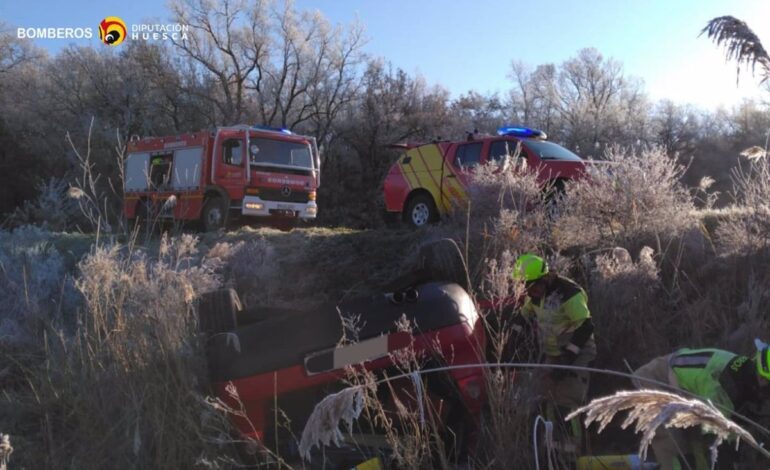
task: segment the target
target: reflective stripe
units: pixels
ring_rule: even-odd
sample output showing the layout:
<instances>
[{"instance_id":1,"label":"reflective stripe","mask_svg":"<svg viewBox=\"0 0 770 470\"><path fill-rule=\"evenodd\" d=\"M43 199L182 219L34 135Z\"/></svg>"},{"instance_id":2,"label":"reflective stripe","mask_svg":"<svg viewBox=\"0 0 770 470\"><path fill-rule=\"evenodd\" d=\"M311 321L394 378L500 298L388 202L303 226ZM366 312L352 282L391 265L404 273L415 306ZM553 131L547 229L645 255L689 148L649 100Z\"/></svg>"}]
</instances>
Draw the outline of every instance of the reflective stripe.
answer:
<instances>
[{"instance_id":1,"label":"reflective stripe","mask_svg":"<svg viewBox=\"0 0 770 470\"><path fill-rule=\"evenodd\" d=\"M712 353L708 353L705 355L701 354L697 355L689 355L677 356L673 357L670 363L671 367L704 367L708 363L712 356Z\"/></svg>"},{"instance_id":2,"label":"reflective stripe","mask_svg":"<svg viewBox=\"0 0 770 470\"><path fill-rule=\"evenodd\" d=\"M568 343L565 347L567 350L575 354L579 354L581 350L581 348L576 345L572 343Z\"/></svg>"},{"instance_id":3,"label":"reflective stripe","mask_svg":"<svg viewBox=\"0 0 770 470\"><path fill-rule=\"evenodd\" d=\"M402 175L406 181L410 191L419 188L427 190L433 198L440 212L446 214L455 204L462 203L468 200L468 195L462 183L453 170L449 163L445 162L445 155L437 144L429 144L407 150L404 157L400 157L397 163Z\"/></svg>"}]
</instances>

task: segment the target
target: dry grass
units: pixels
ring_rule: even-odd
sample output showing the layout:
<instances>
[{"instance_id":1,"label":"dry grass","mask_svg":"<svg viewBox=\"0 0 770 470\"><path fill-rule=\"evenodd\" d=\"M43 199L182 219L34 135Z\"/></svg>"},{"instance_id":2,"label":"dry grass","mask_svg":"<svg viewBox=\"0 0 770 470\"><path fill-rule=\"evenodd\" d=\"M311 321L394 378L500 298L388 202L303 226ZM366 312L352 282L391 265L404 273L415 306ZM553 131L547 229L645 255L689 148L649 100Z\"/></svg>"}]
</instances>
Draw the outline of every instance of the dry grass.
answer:
<instances>
[{"instance_id":1,"label":"dry grass","mask_svg":"<svg viewBox=\"0 0 770 470\"><path fill-rule=\"evenodd\" d=\"M743 209L733 213L729 223L721 224L716 232L720 245L725 251L743 253L767 250L770 245L770 168L765 160L750 163L747 167L740 166L732 173L733 187L732 196L736 207Z\"/></svg>"},{"instance_id":2,"label":"dry grass","mask_svg":"<svg viewBox=\"0 0 770 470\"><path fill-rule=\"evenodd\" d=\"M476 280L476 285L483 279L486 269L486 259L498 259L506 251L517 253L526 252L540 252L550 244L551 236L551 221L545 192L539 183L534 172L516 172L513 166L502 171L497 164L490 164L476 168L469 187L470 203L460 214L456 214L447 228L455 233L454 238L463 242L468 248L466 253L471 279Z\"/></svg>"},{"instance_id":3,"label":"dry grass","mask_svg":"<svg viewBox=\"0 0 770 470\"><path fill-rule=\"evenodd\" d=\"M509 277L514 257L525 250L546 254L553 269L569 275L587 287L591 309L595 318L601 366L622 367L621 359L640 364L677 346L745 345L744 335L767 330L767 252L763 239L742 234L760 234L770 194L758 171L735 186L736 205L732 210L695 212L690 194L677 182L679 167L654 152L642 157L620 155L629 165L568 188L567 198L548 206L529 177L511 175L500 178L481 168L476 197L488 202L471 204L470 227L459 221L416 232L309 228L287 234L268 229L243 228L233 233L148 241L147 249L101 244L84 254L47 231L27 227L0 234L0 301L7 306L1 320L3 358L10 366L11 383L3 375L2 428L11 435L16 449L14 461L31 468L57 464L95 468L107 462L148 467L227 467L234 459L222 410L205 399L205 367L190 308L198 293L224 283L235 287L248 303L308 308L320 302L375 292L398 274L413 267L422 241L449 236L458 242L472 273L471 292L477 298L517 297L522 291ZM383 401L384 393L365 392L360 421L383 432L396 460L411 468L453 466L436 404L426 398L424 382L408 379L398 387L410 395ZM531 468L531 425L538 398L528 374L493 370L488 375L490 410L481 429L484 446L469 466ZM491 338L492 361L506 362L514 332L504 328ZM646 349L616 341L652 324L667 327L645 333ZM427 366L421 358L405 356L392 373L410 373ZM516 353L522 362L536 361L536 346L527 345ZM354 374L350 378L352 385L365 385L381 378ZM503 309L491 309L486 318L502 322ZM705 231L698 226L698 217L706 219ZM627 191L636 197L617 196Z\"/></svg>"},{"instance_id":4,"label":"dry grass","mask_svg":"<svg viewBox=\"0 0 770 470\"><path fill-rule=\"evenodd\" d=\"M427 368L429 361L434 364L444 364L444 360L438 344L434 344L432 351L425 355L418 355L412 347L401 349L391 354L395 366L380 375L354 368L348 368L348 381L366 392L364 396L364 401L366 421L371 428L383 433L392 459L402 468L451 469L451 460L445 440L447 429L441 418L445 403L435 400L429 391L429 384L419 371ZM403 318L397 323L398 330L416 334L417 326ZM379 380L390 376L404 376L408 377L379 384Z\"/></svg>"},{"instance_id":5,"label":"dry grass","mask_svg":"<svg viewBox=\"0 0 770 470\"><path fill-rule=\"evenodd\" d=\"M197 249L194 237L187 236L172 240L163 239L155 256L120 245L98 245L78 263L74 284L81 298L73 317L49 318L44 321L39 336L31 336L41 349L4 350L4 361L15 364L14 374L18 379L14 386L6 387L2 404L4 419L12 434L23 436L16 441L20 466L102 468L110 466L140 468L193 468L201 462L220 467L230 459L227 445L229 425L205 400L205 366L192 305L200 292L218 287L221 283L214 260L201 264L193 262Z\"/></svg>"},{"instance_id":6,"label":"dry grass","mask_svg":"<svg viewBox=\"0 0 770 470\"><path fill-rule=\"evenodd\" d=\"M702 31L719 46L724 46L726 50L726 59L736 61L740 65L750 66L753 73L758 64L762 70L763 82L770 78L770 56L763 46L760 40L745 22L731 16L723 16L712 19Z\"/></svg>"},{"instance_id":7,"label":"dry grass","mask_svg":"<svg viewBox=\"0 0 770 470\"><path fill-rule=\"evenodd\" d=\"M654 251L648 247L641 248L636 262L627 250L617 247L610 251L598 254L593 261L593 266L590 270L587 288L591 310L596 324L607 334L597 334L598 340L597 347L602 366L623 369L625 359L643 358L650 351L666 351L671 345L672 337L660 329L660 325L670 321L668 298L664 289L659 267L654 258ZM640 350L639 345L628 341L629 337L645 337L647 351Z\"/></svg>"},{"instance_id":8,"label":"dry grass","mask_svg":"<svg viewBox=\"0 0 770 470\"><path fill-rule=\"evenodd\" d=\"M623 429L633 425L635 432L642 434L638 452L642 458L646 458L648 448L660 428L681 428L700 427L705 432L715 434L715 440L711 447L712 463L717 460L717 449L725 440L736 438L736 448L742 440L770 459L770 454L762 448L752 435L740 426L728 419L710 403L695 399L688 399L676 394L652 390L622 391L610 396L592 400L589 404L576 410L565 418L568 420L585 413L585 427L595 422L599 424L599 432L605 429L619 412L629 411L621 425Z\"/></svg>"},{"instance_id":9,"label":"dry grass","mask_svg":"<svg viewBox=\"0 0 770 470\"><path fill-rule=\"evenodd\" d=\"M300 444L300 451L306 460L311 460L310 452L314 446L340 445L344 442L359 447L368 447L372 451L372 445L380 449L387 465L393 464L398 468L450 469L455 467L460 456L456 447L462 437L454 433L442 419L450 405L451 400L440 399L432 392L431 383L435 380L444 380L441 371L428 377L422 375L420 371L445 364L438 344L434 344L428 354L418 354L411 346L391 353L393 366L383 370L369 371L359 366L346 367L346 378L347 388L327 396L317 405L304 427ZM398 331L413 331L416 326L403 317L396 324ZM360 440L361 432L365 435L373 433L381 437L377 440Z\"/></svg>"},{"instance_id":10,"label":"dry grass","mask_svg":"<svg viewBox=\"0 0 770 470\"><path fill-rule=\"evenodd\" d=\"M312 414L308 418L302 433L299 449L301 456L309 462L311 458L310 452L315 447L328 446L332 444L340 447L343 437L341 426L348 432L352 432L354 421L358 419L364 407L364 396L363 389L359 387L350 387L326 396L314 409Z\"/></svg>"},{"instance_id":11,"label":"dry grass","mask_svg":"<svg viewBox=\"0 0 770 470\"><path fill-rule=\"evenodd\" d=\"M13 452L13 448L10 443L10 437L6 434L0 433L0 470L6 470L10 457Z\"/></svg>"}]
</instances>

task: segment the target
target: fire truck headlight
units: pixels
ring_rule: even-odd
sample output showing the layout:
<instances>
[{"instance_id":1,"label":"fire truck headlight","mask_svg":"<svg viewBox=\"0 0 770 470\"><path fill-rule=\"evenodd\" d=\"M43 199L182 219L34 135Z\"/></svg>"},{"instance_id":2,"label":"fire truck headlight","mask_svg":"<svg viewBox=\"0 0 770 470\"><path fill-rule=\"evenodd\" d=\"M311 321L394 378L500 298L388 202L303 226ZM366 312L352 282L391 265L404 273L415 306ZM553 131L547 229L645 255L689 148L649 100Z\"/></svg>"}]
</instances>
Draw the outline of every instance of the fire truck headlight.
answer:
<instances>
[{"instance_id":1,"label":"fire truck headlight","mask_svg":"<svg viewBox=\"0 0 770 470\"><path fill-rule=\"evenodd\" d=\"M316 201L316 192L314 191L312 191L308 193L308 199L311 201Z\"/></svg>"},{"instance_id":2,"label":"fire truck headlight","mask_svg":"<svg viewBox=\"0 0 770 470\"><path fill-rule=\"evenodd\" d=\"M316 215L317 211L317 208L315 207L309 207L306 209L306 213L309 215Z\"/></svg>"},{"instance_id":3,"label":"fire truck headlight","mask_svg":"<svg viewBox=\"0 0 770 470\"><path fill-rule=\"evenodd\" d=\"M264 206L262 205L264 204L258 203L249 202L247 203L246 204L246 208L252 210L262 210Z\"/></svg>"}]
</instances>

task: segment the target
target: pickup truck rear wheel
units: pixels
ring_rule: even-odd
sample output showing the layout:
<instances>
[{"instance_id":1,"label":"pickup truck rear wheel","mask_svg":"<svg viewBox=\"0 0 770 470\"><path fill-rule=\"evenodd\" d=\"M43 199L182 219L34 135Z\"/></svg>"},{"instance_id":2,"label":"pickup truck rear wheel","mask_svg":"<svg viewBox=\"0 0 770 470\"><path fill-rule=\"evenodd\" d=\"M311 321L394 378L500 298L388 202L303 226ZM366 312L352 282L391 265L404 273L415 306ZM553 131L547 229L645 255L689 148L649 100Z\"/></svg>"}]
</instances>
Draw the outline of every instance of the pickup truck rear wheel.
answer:
<instances>
[{"instance_id":1,"label":"pickup truck rear wheel","mask_svg":"<svg viewBox=\"0 0 770 470\"><path fill-rule=\"evenodd\" d=\"M201 296L198 303L198 308L199 330L209 336L233 330L237 327L237 314L243 308L239 298L235 290L231 288L206 293Z\"/></svg>"},{"instance_id":2,"label":"pickup truck rear wheel","mask_svg":"<svg viewBox=\"0 0 770 470\"><path fill-rule=\"evenodd\" d=\"M438 221L439 216L438 211L432 197L426 194L418 194L409 200L404 215L405 221L413 227L418 228Z\"/></svg>"}]
</instances>

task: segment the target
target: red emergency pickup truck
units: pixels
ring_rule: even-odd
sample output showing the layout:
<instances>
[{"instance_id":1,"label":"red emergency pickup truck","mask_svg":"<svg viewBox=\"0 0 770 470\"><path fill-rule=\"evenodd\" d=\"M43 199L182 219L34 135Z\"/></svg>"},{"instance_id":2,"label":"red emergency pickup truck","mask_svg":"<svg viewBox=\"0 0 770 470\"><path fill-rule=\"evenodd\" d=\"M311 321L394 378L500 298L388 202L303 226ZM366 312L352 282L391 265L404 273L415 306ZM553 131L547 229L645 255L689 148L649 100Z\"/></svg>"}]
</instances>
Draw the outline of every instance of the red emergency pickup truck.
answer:
<instances>
[{"instance_id":1,"label":"red emergency pickup truck","mask_svg":"<svg viewBox=\"0 0 770 470\"><path fill-rule=\"evenodd\" d=\"M548 141L544 132L524 127L504 127L498 130L498 135L487 135L469 134L468 139L460 141L449 141L415 145L401 145L405 152L391 168L384 182L384 195L386 210L389 214L402 217L405 222L416 227L437 221L455 205L461 204L469 198L467 188L474 167L491 162L501 162L506 158L516 157L518 161L512 163L521 166L525 160L527 168L538 172L538 177L545 187L549 182L558 187L563 186L564 181L580 177L584 173L586 162L574 153L559 145Z\"/></svg>"}]
</instances>

